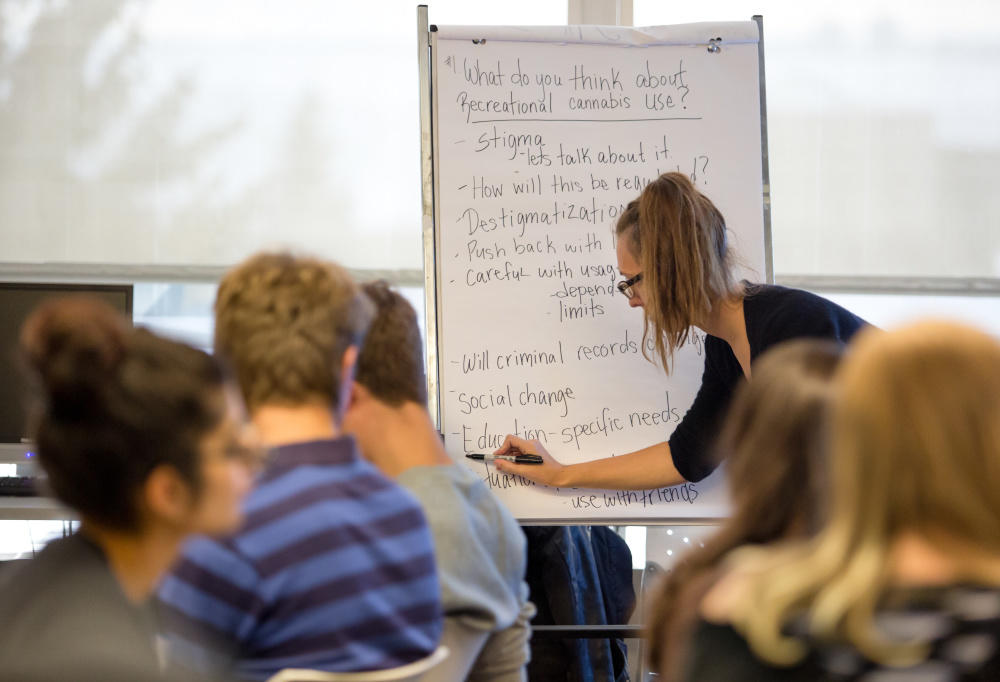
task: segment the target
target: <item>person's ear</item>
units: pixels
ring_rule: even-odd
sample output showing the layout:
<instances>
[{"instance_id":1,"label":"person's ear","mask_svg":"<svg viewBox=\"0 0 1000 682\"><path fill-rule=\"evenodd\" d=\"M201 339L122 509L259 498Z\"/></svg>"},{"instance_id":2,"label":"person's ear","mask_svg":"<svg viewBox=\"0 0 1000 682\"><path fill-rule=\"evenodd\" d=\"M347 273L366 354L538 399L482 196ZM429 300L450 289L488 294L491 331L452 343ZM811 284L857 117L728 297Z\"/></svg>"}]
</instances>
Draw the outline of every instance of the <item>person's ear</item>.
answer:
<instances>
[{"instance_id":1,"label":"person's ear","mask_svg":"<svg viewBox=\"0 0 1000 682\"><path fill-rule=\"evenodd\" d=\"M341 361L341 375L343 380L349 381L353 381L359 353L359 346L351 344L345 351Z\"/></svg>"},{"instance_id":2,"label":"person's ear","mask_svg":"<svg viewBox=\"0 0 1000 682\"><path fill-rule=\"evenodd\" d=\"M357 361L359 354L359 349L357 345L350 345L345 351L342 357L341 362L340 384L337 388L338 392L337 410L334 418L339 425L342 421L343 417L350 402L354 383L354 377Z\"/></svg>"},{"instance_id":3,"label":"person's ear","mask_svg":"<svg viewBox=\"0 0 1000 682\"><path fill-rule=\"evenodd\" d=\"M151 517L165 521L173 525L182 525L190 511L193 500L193 493L189 485L174 467L161 464L153 469L142 486L143 504Z\"/></svg>"}]
</instances>

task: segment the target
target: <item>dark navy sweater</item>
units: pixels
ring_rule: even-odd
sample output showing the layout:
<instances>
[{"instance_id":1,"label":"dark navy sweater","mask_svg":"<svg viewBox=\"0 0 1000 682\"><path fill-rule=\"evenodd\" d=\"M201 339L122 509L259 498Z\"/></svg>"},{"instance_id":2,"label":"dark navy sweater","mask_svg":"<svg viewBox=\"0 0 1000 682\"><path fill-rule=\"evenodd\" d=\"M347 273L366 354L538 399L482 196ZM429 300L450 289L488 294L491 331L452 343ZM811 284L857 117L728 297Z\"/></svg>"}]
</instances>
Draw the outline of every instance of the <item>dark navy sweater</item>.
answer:
<instances>
[{"instance_id":1,"label":"dark navy sweater","mask_svg":"<svg viewBox=\"0 0 1000 682\"><path fill-rule=\"evenodd\" d=\"M808 292L774 285L750 285L744 300L744 315L752 362L771 347L784 341L797 338L825 338L845 343L867 322L829 300ZM701 386L692 405L669 439L671 454L677 471L688 481L698 481L711 474L717 464L711 453L711 447L735 390L745 378L739 362L728 343L720 338L707 335L705 341L705 363Z\"/></svg>"}]
</instances>

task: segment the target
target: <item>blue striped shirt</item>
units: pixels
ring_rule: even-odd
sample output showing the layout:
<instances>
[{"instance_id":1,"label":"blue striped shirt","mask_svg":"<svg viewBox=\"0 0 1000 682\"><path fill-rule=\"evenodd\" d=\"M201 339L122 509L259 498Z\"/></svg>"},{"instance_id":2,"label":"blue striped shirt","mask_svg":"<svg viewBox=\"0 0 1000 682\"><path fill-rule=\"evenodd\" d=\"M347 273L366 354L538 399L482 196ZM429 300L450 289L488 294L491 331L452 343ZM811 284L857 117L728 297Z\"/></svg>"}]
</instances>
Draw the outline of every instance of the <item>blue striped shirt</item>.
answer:
<instances>
[{"instance_id":1,"label":"blue striped shirt","mask_svg":"<svg viewBox=\"0 0 1000 682\"><path fill-rule=\"evenodd\" d=\"M435 649L442 629L441 605L430 533L419 505L412 496L361 458L351 438L283 445L273 451L271 463L248 500L246 523L236 535L223 541L200 538L188 544L182 558L161 585L158 596L163 628L180 663L201 669L233 664L239 677L263 680L285 667L343 671L371 670L399 666L427 655Z\"/></svg>"}]
</instances>

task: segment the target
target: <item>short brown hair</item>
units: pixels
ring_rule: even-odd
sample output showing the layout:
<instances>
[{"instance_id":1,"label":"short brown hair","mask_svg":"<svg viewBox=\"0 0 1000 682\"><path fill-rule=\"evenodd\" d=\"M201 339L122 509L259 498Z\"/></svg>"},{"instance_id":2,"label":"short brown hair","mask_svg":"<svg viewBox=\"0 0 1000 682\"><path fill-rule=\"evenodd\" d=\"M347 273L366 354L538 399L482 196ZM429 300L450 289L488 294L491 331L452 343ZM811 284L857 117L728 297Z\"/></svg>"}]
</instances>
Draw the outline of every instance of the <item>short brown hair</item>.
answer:
<instances>
[{"instance_id":1,"label":"short brown hair","mask_svg":"<svg viewBox=\"0 0 1000 682\"><path fill-rule=\"evenodd\" d=\"M397 406L407 401L427 405L427 393L421 337L415 311L405 298L391 289L386 282L381 280L362 285L363 291L375 305L377 311L359 357L355 381L367 388L377 400Z\"/></svg>"},{"instance_id":2,"label":"short brown hair","mask_svg":"<svg viewBox=\"0 0 1000 682\"><path fill-rule=\"evenodd\" d=\"M220 284L215 304L216 321L214 343L216 352L228 360L234 369L247 404L251 410L265 403L297 405L319 400L338 408L341 360L349 346L360 346L372 316L372 306L346 270L336 264L309 257L300 257L285 253L261 253L250 258L227 273Z\"/></svg>"},{"instance_id":3,"label":"short brown hair","mask_svg":"<svg viewBox=\"0 0 1000 682\"><path fill-rule=\"evenodd\" d=\"M616 224L615 231L617 239L623 239L640 266L642 271L645 328L644 340L652 335L656 353L665 369L669 370L673 352L688 340L691 326L714 309L717 304L739 293L732 276L732 257L728 249L725 220L713 203L683 173L669 172L661 175L644 189L639 198L629 203Z\"/></svg>"}]
</instances>

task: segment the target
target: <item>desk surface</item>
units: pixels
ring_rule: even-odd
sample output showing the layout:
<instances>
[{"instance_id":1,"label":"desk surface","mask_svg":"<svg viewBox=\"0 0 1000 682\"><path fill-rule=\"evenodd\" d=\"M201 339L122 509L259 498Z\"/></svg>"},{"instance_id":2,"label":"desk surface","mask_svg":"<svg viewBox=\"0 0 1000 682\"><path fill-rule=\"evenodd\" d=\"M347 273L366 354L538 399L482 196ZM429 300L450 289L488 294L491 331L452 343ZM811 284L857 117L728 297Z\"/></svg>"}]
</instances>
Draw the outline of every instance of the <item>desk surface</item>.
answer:
<instances>
[{"instance_id":1,"label":"desk surface","mask_svg":"<svg viewBox=\"0 0 1000 682\"><path fill-rule=\"evenodd\" d=\"M0 520L52 520L75 519L77 515L51 498L43 497L20 497L14 496L10 497L0 496Z\"/></svg>"}]
</instances>

